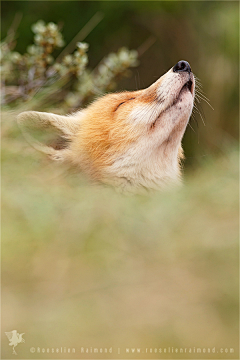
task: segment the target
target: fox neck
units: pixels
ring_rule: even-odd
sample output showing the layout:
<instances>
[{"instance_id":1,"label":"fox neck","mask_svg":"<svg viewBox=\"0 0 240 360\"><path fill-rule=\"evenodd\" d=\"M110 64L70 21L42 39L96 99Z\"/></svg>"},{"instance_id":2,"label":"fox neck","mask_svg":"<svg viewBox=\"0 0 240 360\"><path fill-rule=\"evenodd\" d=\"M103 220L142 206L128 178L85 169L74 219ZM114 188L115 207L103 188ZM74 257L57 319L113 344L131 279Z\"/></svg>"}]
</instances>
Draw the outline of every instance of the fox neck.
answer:
<instances>
[{"instance_id":1,"label":"fox neck","mask_svg":"<svg viewBox=\"0 0 240 360\"><path fill-rule=\"evenodd\" d=\"M142 188L157 189L160 187L164 187L170 183L168 182L176 183L180 183L180 162L183 156L181 146L173 149L171 144L171 149L167 149L170 147L170 143L166 143L165 147L162 146L158 149L154 149L146 151L146 147L141 144L131 149L121 156L119 156L111 166L105 169L102 175L106 180L109 178L114 179L115 185L122 187L126 190L133 188Z\"/></svg>"}]
</instances>

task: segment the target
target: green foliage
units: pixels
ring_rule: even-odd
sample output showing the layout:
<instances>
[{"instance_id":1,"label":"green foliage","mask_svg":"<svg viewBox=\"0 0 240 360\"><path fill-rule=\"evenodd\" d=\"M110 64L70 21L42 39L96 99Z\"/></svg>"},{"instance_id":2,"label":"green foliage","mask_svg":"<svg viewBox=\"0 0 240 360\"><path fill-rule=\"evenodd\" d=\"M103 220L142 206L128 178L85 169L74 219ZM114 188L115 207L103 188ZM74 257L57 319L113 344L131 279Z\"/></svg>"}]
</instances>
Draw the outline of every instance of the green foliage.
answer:
<instances>
[{"instance_id":1,"label":"green foliage","mask_svg":"<svg viewBox=\"0 0 240 360\"><path fill-rule=\"evenodd\" d=\"M72 108L76 108L80 106L86 101L97 95L101 94L107 91L112 90L116 87L116 82L120 77L129 75L129 68L138 65L137 59L138 55L137 51L124 48L119 49L118 53L112 53L105 57L93 72L87 69L88 59L87 53L89 45L83 42L77 42L75 51L71 54L67 54L61 60L61 56L56 58L53 55L56 48L62 48L64 45L63 37L58 26L52 22L45 24L44 21L40 20L31 27L34 34L34 44L29 46L26 53L22 55L18 52L12 51L13 43L13 36L8 37L1 44L1 52L2 102L4 105L15 101L21 99L26 101L29 100L44 88L48 88L55 84L60 79L63 85L62 91L56 90L58 93L58 99L64 100L68 107ZM53 90L52 95L55 95Z\"/></svg>"}]
</instances>

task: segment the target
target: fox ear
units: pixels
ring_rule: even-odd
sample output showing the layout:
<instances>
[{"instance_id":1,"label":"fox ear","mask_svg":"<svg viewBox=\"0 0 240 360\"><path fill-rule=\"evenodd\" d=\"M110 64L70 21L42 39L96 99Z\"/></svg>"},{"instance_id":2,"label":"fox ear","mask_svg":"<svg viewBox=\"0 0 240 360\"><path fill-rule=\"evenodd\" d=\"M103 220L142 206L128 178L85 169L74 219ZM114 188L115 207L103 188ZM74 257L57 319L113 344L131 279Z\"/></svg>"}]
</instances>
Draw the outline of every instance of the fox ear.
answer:
<instances>
[{"instance_id":1,"label":"fox ear","mask_svg":"<svg viewBox=\"0 0 240 360\"><path fill-rule=\"evenodd\" d=\"M45 153L55 160L64 160L69 143L78 130L79 129L81 114L77 112L75 115L63 116L51 113L30 111L19 113L17 120L25 138L35 149Z\"/></svg>"}]
</instances>

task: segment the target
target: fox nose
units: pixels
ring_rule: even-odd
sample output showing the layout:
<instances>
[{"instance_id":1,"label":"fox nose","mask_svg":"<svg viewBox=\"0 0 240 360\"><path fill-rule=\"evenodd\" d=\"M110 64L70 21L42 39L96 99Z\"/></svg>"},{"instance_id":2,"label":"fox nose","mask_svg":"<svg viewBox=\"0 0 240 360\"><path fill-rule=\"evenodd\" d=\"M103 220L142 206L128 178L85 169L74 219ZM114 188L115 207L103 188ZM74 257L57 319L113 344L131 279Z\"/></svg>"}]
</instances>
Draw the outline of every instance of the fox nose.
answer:
<instances>
[{"instance_id":1,"label":"fox nose","mask_svg":"<svg viewBox=\"0 0 240 360\"><path fill-rule=\"evenodd\" d=\"M190 75L191 69L190 64L186 61L182 60L178 62L173 68L173 72L188 72Z\"/></svg>"}]
</instances>

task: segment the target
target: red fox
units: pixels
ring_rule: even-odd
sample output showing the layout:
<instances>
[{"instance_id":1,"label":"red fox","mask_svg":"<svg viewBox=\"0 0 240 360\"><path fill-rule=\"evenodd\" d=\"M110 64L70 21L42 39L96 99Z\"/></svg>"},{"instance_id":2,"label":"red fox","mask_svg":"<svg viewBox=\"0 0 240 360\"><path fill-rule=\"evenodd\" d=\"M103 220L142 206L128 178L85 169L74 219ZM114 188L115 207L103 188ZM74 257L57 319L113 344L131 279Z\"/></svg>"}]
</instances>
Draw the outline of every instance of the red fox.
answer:
<instances>
[{"instance_id":1,"label":"red fox","mask_svg":"<svg viewBox=\"0 0 240 360\"><path fill-rule=\"evenodd\" d=\"M68 163L82 170L92 179L119 187L124 190L137 190L142 188L153 189L160 188L167 184L180 181L180 163L183 156L181 141L190 117L193 108L195 92L195 80L188 61L179 61L176 65L146 89L130 92L124 92L108 94L96 100L86 108L66 116L57 115L52 113L29 111L23 112L18 115L18 122L24 133L35 148L49 155L51 159ZM52 130L58 134L59 141L51 144L36 142L30 137L28 132L29 128L36 128L42 132Z\"/></svg>"}]
</instances>

